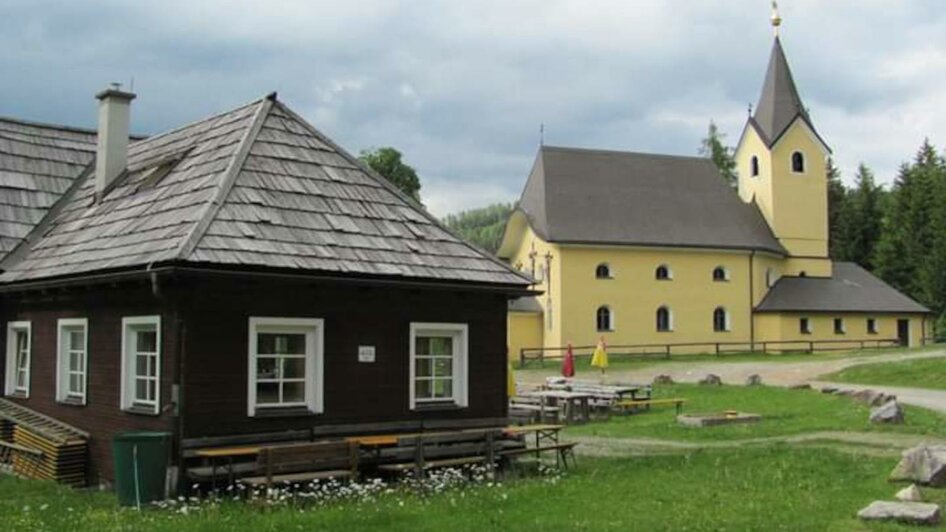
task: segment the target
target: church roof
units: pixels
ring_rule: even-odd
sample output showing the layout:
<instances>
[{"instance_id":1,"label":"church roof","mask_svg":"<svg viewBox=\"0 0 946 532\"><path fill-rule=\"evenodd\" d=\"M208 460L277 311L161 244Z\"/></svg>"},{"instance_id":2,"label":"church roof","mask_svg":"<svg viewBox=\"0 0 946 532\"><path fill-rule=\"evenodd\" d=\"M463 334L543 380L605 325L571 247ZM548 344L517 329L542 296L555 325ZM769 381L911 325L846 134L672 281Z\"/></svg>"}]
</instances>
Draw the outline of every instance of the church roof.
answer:
<instances>
[{"instance_id":1,"label":"church roof","mask_svg":"<svg viewBox=\"0 0 946 532\"><path fill-rule=\"evenodd\" d=\"M0 282L12 282L172 263L315 271L338 275L404 278L526 287L531 281L448 231L420 206L327 138L271 95L243 106L160 135L130 143L127 170L99 201L95 198L94 171L86 171L21 246L4 260ZM89 156L83 155L69 169L78 175ZM68 179L60 187L69 188Z\"/></svg>"},{"instance_id":2,"label":"church roof","mask_svg":"<svg viewBox=\"0 0 946 532\"><path fill-rule=\"evenodd\" d=\"M543 146L540 151L518 206L539 236L549 242L738 249L753 249L785 254L756 206L742 202L709 159L703 158Z\"/></svg>"},{"instance_id":3,"label":"church roof","mask_svg":"<svg viewBox=\"0 0 946 532\"><path fill-rule=\"evenodd\" d=\"M910 313L928 313L928 309L898 291L856 264L848 262L835 262L833 266L833 275L829 278L805 277L783 277L779 279L755 310L762 312L875 312Z\"/></svg>"},{"instance_id":4,"label":"church roof","mask_svg":"<svg viewBox=\"0 0 946 532\"><path fill-rule=\"evenodd\" d=\"M811 129L817 134L806 109L801 100L779 38L776 36L772 49L760 99L750 120L768 147L771 148L780 137L797 118L804 120Z\"/></svg>"}]
</instances>

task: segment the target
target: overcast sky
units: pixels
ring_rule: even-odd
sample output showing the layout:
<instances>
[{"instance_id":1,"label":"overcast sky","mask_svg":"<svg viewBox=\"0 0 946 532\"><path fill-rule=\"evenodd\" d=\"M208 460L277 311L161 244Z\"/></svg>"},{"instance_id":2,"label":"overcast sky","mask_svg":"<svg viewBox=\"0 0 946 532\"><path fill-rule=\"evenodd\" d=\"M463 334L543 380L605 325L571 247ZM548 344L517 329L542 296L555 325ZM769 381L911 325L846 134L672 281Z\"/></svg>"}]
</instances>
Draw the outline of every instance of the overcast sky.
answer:
<instances>
[{"instance_id":1,"label":"overcast sky","mask_svg":"<svg viewBox=\"0 0 946 532\"><path fill-rule=\"evenodd\" d=\"M772 41L768 0L652 0L298 1L165 0L158 2L0 0L0 115L94 128L96 91L112 81L134 82L133 131L154 134L277 91L279 98L349 150L391 145L399 149L422 176L422 198L435 215L517 198L535 156L540 122L545 124L545 144L694 155L710 121L715 119L732 144L738 140L749 104L757 102ZM782 0L782 40L797 83L817 129L831 146L848 182L860 160L874 168L881 182L891 182L900 163L911 157L926 136L938 147L946 146L946 18L941 1Z\"/></svg>"}]
</instances>

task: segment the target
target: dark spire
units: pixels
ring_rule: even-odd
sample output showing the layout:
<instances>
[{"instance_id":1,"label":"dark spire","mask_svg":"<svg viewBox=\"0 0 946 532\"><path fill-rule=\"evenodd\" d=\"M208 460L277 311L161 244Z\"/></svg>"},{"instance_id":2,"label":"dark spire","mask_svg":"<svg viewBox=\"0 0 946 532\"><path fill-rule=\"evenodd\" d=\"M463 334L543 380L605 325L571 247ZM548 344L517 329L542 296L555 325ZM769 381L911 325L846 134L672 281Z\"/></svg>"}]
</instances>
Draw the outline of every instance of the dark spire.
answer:
<instances>
[{"instance_id":1,"label":"dark spire","mask_svg":"<svg viewBox=\"0 0 946 532\"><path fill-rule=\"evenodd\" d=\"M814 130L806 110L801 101L779 38L776 36L774 42L760 99L753 116L754 121L765 141L770 147L782 134L795 119L800 116Z\"/></svg>"}]
</instances>

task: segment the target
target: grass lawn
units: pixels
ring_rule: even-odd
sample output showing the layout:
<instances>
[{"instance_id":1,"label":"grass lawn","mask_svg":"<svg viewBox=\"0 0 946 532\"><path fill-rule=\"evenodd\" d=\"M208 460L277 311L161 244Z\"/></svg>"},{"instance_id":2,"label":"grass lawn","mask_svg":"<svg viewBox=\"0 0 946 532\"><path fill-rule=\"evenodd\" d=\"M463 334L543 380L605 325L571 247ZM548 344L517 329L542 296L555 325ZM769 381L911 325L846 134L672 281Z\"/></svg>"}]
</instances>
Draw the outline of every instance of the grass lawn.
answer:
<instances>
[{"instance_id":1,"label":"grass lawn","mask_svg":"<svg viewBox=\"0 0 946 532\"><path fill-rule=\"evenodd\" d=\"M610 420L567 428L569 434L614 437L640 437L681 440L726 440L786 435L817 431L878 431L903 432L946 437L946 417L925 409L906 406L906 423L902 425L875 425L868 423L869 407L850 398L823 394L815 390L794 390L765 386L752 387L730 386L713 387L690 384L654 386L654 398L688 398L683 412L695 413L718 412L732 409L762 415L760 423L699 428L682 427L676 424L674 407L660 407L644 413L622 416L612 416Z\"/></svg>"},{"instance_id":2,"label":"grass lawn","mask_svg":"<svg viewBox=\"0 0 946 532\"><path fill-rule=\"evenodd\" d=\"M865 384L883 384L895 386L940 389L946 390L946 358L929 358L896 362L867 364L850 367L838 372L820 377L824 380Z\"/></svg>"},{"instance_id":3,"label":"grass lawn","mask_svg":"<svg viewBox=\"0 0 946 532\"><path fill-rule=\"evenodd\" d=\"M302 530L389 531L590 530L693 530L832 530L908 530L896 525L866 527L855 518L856 511L876 499L889 499L900 486L885 481L896 460L863 457L832 452L813 452L781 446L726 451L704 451L679 455L613 459L581 459L578 468L554 482L544 479L513 480L499 486L477 486L421 498L403 494L382 495L375 501L335 503L320 507L279 506L268 508L232 502L203 506L185 515L165 510L137 511L117 508L110 493L78 492L47 483L0 477L0 520L6 530L162 530L180 532L195 530ZM946 490L925 490L928 499L946 504Z\"/></svg>"}]
</instances>

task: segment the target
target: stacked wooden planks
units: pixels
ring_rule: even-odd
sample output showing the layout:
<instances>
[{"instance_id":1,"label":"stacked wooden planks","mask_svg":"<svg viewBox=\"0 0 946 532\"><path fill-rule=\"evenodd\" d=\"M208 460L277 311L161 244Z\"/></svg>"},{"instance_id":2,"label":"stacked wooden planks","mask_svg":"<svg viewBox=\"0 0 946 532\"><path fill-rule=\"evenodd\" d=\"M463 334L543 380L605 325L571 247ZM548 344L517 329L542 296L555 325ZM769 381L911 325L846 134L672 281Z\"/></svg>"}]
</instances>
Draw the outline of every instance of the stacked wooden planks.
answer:
<instances>
[{"instance_id":1,"label":"stacked wooden planks","mask_svg":"<svg viewBox=\"0 0 946 532\"><path fill-rule=\"evenodd\" d=\"M12 443L39 453L17 453L13 455L13 468L14 472L28 478L35 478L52 480L75 487L81 487L86 485L88 446L88 434L71 426L12 402L0 399L0 418L12 426Z\"/></svg>"},{"instance_id":2,"label":"stacked wooden planks","mask_svg":"<svg viewBox=\"0 0 946 532\"><path fill-rule=\"evenodd\" d=\"M13 437L14 423L6 419L0 418L0 441L9 442L13 442Z\"/></svg>"}]
</instances>

